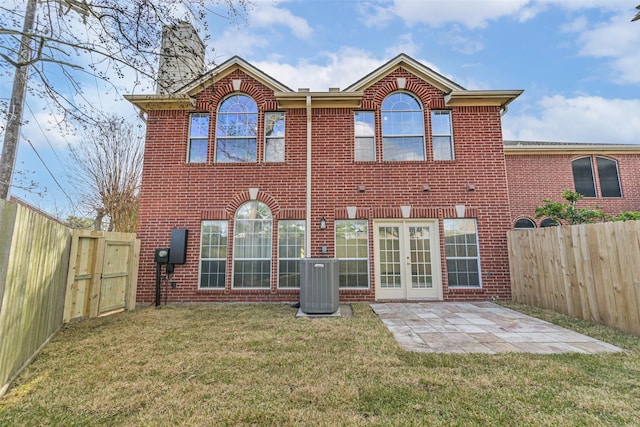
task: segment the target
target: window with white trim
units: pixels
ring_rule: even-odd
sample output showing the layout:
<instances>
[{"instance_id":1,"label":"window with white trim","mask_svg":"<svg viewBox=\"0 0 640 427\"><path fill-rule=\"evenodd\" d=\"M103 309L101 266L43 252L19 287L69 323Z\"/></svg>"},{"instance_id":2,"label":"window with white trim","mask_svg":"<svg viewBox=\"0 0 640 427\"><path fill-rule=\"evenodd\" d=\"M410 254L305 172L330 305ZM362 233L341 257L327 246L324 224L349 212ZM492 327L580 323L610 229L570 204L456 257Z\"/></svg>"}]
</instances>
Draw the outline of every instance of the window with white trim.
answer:
<instances>
[{"instance_id":1,"label":"window with white trim","mask_svg":"<svg viewBox=\"0 0 640 427\"><path fill-rule=\"evenodd\" d=\"M205 163L207 159L209 125L209 113L193 113L189 115L189 138L187 150L187 162L192 163Z\"/></svg>"},{"instance_id":2,"label":"window with white trim","mask_svg":"<svg viewBox=\"0 0 640 427\"><path fill-rule=\"evenodd\" d=\"M265 139L264 162L284 162L285 158L285 112L265 112Z\"/></svg>"},{"instance_id":3,"label":"window with white trim","mask_svg":"<svg viewBox=\"0 0 640 427\"><path fill-rule=\"evenodd\" d=\"M233 288L270 288L271 284L272 236L272 217L270 209L264 203L257 201L249 201L240 206L236 212L234 219L233 256Z\"/></svg>"},{"instance_id":4,"label":"window with white trim","mask_svg":"<svg viewBox=\"0 0 640 427\"><path fill-rule=\"evenodd\" d=\"M335 250L336 256L339 260L339 287L344 288L369 288L369 247L368 224L368 220L353 220L336 220L335 225Z\"/></svg>"},{"instance_id":5,"label":"window with white trim","mask_svg":"<svg viewBox=\"0 0 640 427\"><path fill-rule=\"evenodd\" d=\"M227 257L228 237L228 221L220 221L208 220L201 223L201 241L200 264L199 287L209 289L224 289L226 285Z\"/></svg>"},{"instance_id":6,"label":"window with white trim","mask_svg":"<svg viewBox=\"0 0 640 427\"><path fill-rule=\"evenodd\" d=\"M217 163L240 162L256 162L257 158L256 139L257 133L258 111L256 102L250 97L244 94L234 94L227 98L221 103L217 116L216 141L216 151L215 158Z\"/></svg>"},{"instance_id":7,"label":"window with white trim","mask_svg":"<svg viewBox=\"0 0 640 427\"><path fill-rule=\"evenodd\" d=\"M278 288L300 288L300 269L301 263L300 259L304 257L305 235L305 220L280 220L278 223Z\"/></svg>"},{"instance_id":8,"label":"window with white trim","mask_svg":"<svg viewBox=\"0 0 640 427\"><path fill-rule=\"evenodd\" d=\"M449 287L481 287L481 281L479 259L479 255L476 220L472 218L461 218L457 219L443 219L445 239L445 253Z\"/></svg>"},{"instance_id":9,"label":"window with white trim","mask_svg":"<svg viewBox=\"0 0 640 427\"><path fill-rule=\"evenodd\" d=\"M432 138L434 160L454 160L454 153L453 138L451 120L451 112L448 110L431 110L431 116Z\"/></svg>"},{"instance_id":10,"label":"window with white trim","mask_svg":"<svg viewBox=\"0 0 640 427\"><path fill-rule=\"evenodd\" d=\"M375 161L375 115L373 111L354 111L354 132L355 136L354 157L354 161Z\"/></svg>"},{"instance_id":11,"label":"window with white trim","mask_svg":"<svg viewBox=\"0 0 640 427\"><path fill-rule=\"evenodd\" d=\"M382 108L383 160L388 161L426 160L424 137L424 118L422 106L413 96L405 92L395 92L385 98L382 104Z\"/></svg>"}]
</instances>

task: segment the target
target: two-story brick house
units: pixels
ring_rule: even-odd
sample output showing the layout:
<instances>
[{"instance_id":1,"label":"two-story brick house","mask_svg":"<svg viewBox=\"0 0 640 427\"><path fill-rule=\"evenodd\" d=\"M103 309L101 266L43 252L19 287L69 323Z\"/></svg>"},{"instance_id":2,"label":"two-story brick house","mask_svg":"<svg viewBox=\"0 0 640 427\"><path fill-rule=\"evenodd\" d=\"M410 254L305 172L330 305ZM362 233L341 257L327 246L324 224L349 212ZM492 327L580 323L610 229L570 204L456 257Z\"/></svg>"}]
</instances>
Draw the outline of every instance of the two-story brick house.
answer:
<instances>
[{"instance_id":1,"label":"two-story brick house","mask_svg":"<svg viewBox=\"0 0 640 427\"><path fill-rule=\"evenodd\" d=\"M511 218L515 228L529 228L554 224L547 218L534 218L535 207L542 205L543 199L561 200L560 195L564 189L574 190L585 196L578 206L596 206L602 208L606 214L615 215L623 211L640 211L640 145L595 144L591 143L568 143L504 141L511 213Z\"/></svg>"},{"instance_id":2,"label":"two-story brick house","mask_svg":"<svg viewBox=\"0 0 640 427\"><path fill-rule=\"evenodd\" d=\"M152 303L156 286L154 249L168 246L172 229L188 229L186 263L176 266L172 280L177 285L162 290L168 302L263 301L298 301L301 258L338 257L341 301L405 300L476 300L511 297L506 232L529 217L540 200L555 194L555 185L539 185L541 198L528 193L531 185L542 176L525 172L550 157L534 150L503 143L501 117L521 90L468 90L402 53L345 89L322 92L291 89L237 56L203 74L195 67L166 73L157 95L131 95L126 98L146 113L147 133L137 235L142 241L137 302ZM595 158L590 154L564 153L551 168L567 172L577 157ZM189 51L200 57L203 51L198 39ZM640 194L630 183L628 193ZM547 181L566 183L560 180L547 176ZM636 198L627 202L640 208Z\"/></svg>"}]
</instances>

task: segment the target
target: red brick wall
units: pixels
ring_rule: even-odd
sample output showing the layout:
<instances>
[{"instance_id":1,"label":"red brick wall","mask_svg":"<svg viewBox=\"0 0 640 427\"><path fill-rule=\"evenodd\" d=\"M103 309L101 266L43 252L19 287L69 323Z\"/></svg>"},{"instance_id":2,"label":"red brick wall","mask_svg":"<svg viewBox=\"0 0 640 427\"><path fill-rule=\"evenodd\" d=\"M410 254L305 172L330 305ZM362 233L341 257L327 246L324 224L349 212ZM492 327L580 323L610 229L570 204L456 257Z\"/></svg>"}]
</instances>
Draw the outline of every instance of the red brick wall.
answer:
<instances>
[{"instance_id":1,"label":"red brick wall","mask_svg":"<svg viewBox=\"0 0 640 427\"><path fill-rule=\"evenodd\" d=\"M511 154L506 156L508 182L512 225L519 218L526 217L535 221L538 226L542 218L535 219L535 208L544 204L543 200L549 198L553 200L564 201L560 196L564 189L575 189L571 161L586 156L603 156L618 162L618 169L623 198L586 198L578 202L578 207L591 206L599 206L608 214L615 215L622 211L640 211L640 154L614 154L610 155L594 154ZM594 176L597 188L600 186L597 171L594 164Z\"/></svg>"},{"instance_id":2,"label":"red brick wall","mask_svg":"<svg viewBox=\"0 0 640 427\"><path fill-rule=\"evenodd\" d=\"M312 229L311 257L320 256L320 246L328 246L329 257L334 255L334 219L346 217L346 206L358 206L358 217L370 219L370 290L341 290L341 300L373 300L375 296L373 253L373 221L377 218L400 217L400 205L413 206L412 217L444 218L455 217L454 204L466 204L468 215L478 220L483 289L447 289L444 253L444 232L440 220L440 231L444 295L444 300L503 298L510 297L506 240L506 231L511 228L506 170L501 131L499 107L454 107L452 112L455 152L455 161L433 161L430 133L430 108L444 108L443 94L401 68L367 89L362 104L362 110L376 110L377 162L353 162L353 108L313 108L312 142L313 179L311 223L306 225ZM286 159L284 163L266 164L262 162L263 112L277 110L275 98L267 88L240 71L236 71L198 95L198 108L211 114L208 164L185 164L189 113L177 111L153 111L149 113L138 231L142 246L137 300L141 303L150 303L154 300L155 279L154 248L169 246L171 228L188 228L187 264L177 266L172 280L179 283L176 289L168 289L168 302L243 301L297 301L298 291L275 289L277 263L273 262L273 282L271 290L232 290L230 273L226 290L198 290L200 226L202 219L232 219L236 208L249 198L248 188L260 188L258 198L270 207L275 219L304 218L305 207L306 145L306 111L302 109L286 109ZM384 97L396 90L396 77L407 78L406 89L419 97L425 112L427 162L382 162L380 116L379 109ZM242 79L241 91L253 97L259 106L258 164L214 164L213 159L215 113L219 102L232 91L231 79ZM320 231L317 226L322 215L328 220L328 230ZM366 192L358 192L357 185L366 185ZM475 191L467 191L467 184L475 185ZM430 192L422 191L422 185L430 185ZM274 255L278 239L274 236ZM233 263L229 251L228 267ZM229 221L229 235L234 225Z\"/></svg>"}]
</instances>

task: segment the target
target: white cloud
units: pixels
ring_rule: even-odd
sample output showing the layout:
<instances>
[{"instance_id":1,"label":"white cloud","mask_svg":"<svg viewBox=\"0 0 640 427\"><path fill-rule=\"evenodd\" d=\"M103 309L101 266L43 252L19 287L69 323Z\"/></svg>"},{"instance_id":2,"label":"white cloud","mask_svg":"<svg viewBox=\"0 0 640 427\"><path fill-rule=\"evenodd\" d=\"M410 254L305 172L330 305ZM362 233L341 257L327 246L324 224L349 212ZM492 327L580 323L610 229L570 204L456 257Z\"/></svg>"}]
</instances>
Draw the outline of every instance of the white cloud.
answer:
<instances>
[{"instance_id":1,"label":"white cloud","mask_svg":"<svg viewBox=\"0 0 640 427\"><path fill-rule=\"evenodd\" d=\"M365 3L359 8L361 18L367 26L376 26L381 27L389 25L394 16L404 20L407 25L425 24L434 27L439 27L445 24L456 23L468 28L485 28L489 22L505 17L512 17L520 22L524 22L535 17L549 7L556 7L574 11L582 9L623 10L632 11L627 0L608 0L604 2L600 0L482 0L395 0L391 1L382 1L376 4L371 2Z\"/></svg>"},{"instance_id":2,"label":"white cloud","mask_svg":"<svg viewBox=\"0 0 640 427\"><path fill-rule=\"evenodd\" d=\"M313 32L306 19L293 15L289 10L278 7L273 3L258 2L249 15L249 26L257 28L269 28L275 25L280 25L289 28L297 38L304 39L310 38Z\"/></svg>"},{"instance_id":3,"label":"white cloud","mask_svg":"<svg viewBox=\"0 0 640 427\"><path fill-rule=\"evenodd\" d=\"M610 99L593 96L580 96L569 98L558 95L543 98L535 104L535 109L539 114L524 113L520 115L507 114L503 119L504 138L508 140L570 142L619 143L637 144L640 133L640 117L637 113L640 109L640 100Z\"/></svg>"},{"instance_id":4,"label":"white cloud","mask_svg":"<svg viewBox=\"0 0 640 427\"><path fill-rule=\"evenodd\" d=\"M421 45L415 42L414 42L412 33L407 33L399 36L396 40L394 44L389 46L385 50L385 55L391 58L401 53L404 53L412 57L418 54L421 49Z\"/></svg>"},{"instance_id":5,"label":"white cloud","mask_svg":"<svg viewBox=\"0 0 640 427\"><path fill-rule=\"evenodd\" d=\"M264 61L252 61L253 65L292 89L309 88L313 91L327 91L329 87L338 87L343 89L356 82L378 68L401 52L397 51L390 52L388 57L378 58L370 52L361 49L350 47L343 47L336 52L324 52L317 55L318 60L313 63L305 59L299 61L295 64L285 64L277 59ZM441 72L438 67L426 60L413 57L419 62L453 80L452 77ZM404 53L411 54L406 51Z\"/></svg>"},{"instance_id":6,"label":"white cloud","mask_svg":"<svg viewBox=\"0 0 640 427\"><path fill-rule=\"evenodd\" d=\"M313 31L306 19L295 15L289 10L282 7L278 7L278 3L256 1L248 17L247 24L240 27L233 26L229 27L218 37L209 42L215 49L214 60L217 64L235 55L246 57L255 52L263 51L288 36L280 32L283 27L291 31L297 39L307 40L312 37Z\"/></svg>"},{"instance_id":7,"label":"white cloud","mask_svg":"<svg viewBox=\"0 0 640 427\"><path fill-rule=\"evenodd\" d=\"M582 28L578 38L580 49L579 54L585 56L610 59L609 67L614 71L613 79L625 83L640 83L640 48L640 28L632 23L626 13L614 17L606 22L597 24L587 29Z\"/></svg>"},{"instance_id":8,"label":"white cloud","mask_svg":"<svg viewBox=\"0 0 640 427\"><path fill-rule=\"evenodd\" d=\"M397 16L405 21L408 25L425 24L437 27L447 23L459 23L470 28L481 28L486 26L489 21L505 16L515 15L522 11L523 7L528 4L530 0L487 0L481 1L459 0L425 0L421 1L409 0L395 0L392 5L370 7L370 13L364 17L365 22L379 24L389 22L387 16Z\"/></svg>"},{"instance_id":9,"label":"white cloud","mask_svg":"<svg viewBox=\"0 0 640 427\"><path fill-rule=\"evenodd\" d=\"M326 52L319 55L323 63L312 63L306 60L301 60L296 64L285 64L278 61L261 61L251 62L255 66L294 90L302 87L317 91L326 91L330 87L338 87L342 89L358 80L383 64L387 59L376 58L368 52L356 48L344 47L336 52Z\"/></svg>"}]
</instances>

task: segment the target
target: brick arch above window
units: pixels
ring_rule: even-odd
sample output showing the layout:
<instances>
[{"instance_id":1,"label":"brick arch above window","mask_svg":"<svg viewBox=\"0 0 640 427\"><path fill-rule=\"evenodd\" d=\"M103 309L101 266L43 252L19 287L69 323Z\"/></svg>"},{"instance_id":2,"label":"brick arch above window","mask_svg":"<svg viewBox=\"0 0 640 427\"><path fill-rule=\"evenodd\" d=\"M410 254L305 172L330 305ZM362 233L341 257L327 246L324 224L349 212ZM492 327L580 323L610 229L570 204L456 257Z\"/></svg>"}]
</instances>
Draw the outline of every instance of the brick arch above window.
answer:
<instances>
[{"instance_id":1,"label":"brick arch above window","mask_svg":"<svg viewBox=\"0 0 640 427\"><path fill-rule=\"evenodd\" d=\"M234 196L225 208L226 216L227 219L232 219L235 213L240 206L245 203L252 200L249 190L238 193ZM267 205L271 212L274 218L279 218L281 208L278 202L271 194L259 190L257 196L254 200L259 201Z\"/></svg>"},{"instance_id":2,"label":"brick arch above window","mask_svg":"<svg viewBox=\"0 0 640 427\"><path fill-rule=\"evenodd\" d=\"M237 93L245 94L253 98L258 106L259 112L269 108L273 105L277 105L273 92L260 83L249 76L242 74L235 74L235 73L216 83L214 92L208 97L213 109L216 110L221 102L232 94ZM241 80L241 84L238 91L234 87L233 80Z\"/></svg>"}]
</instances>

